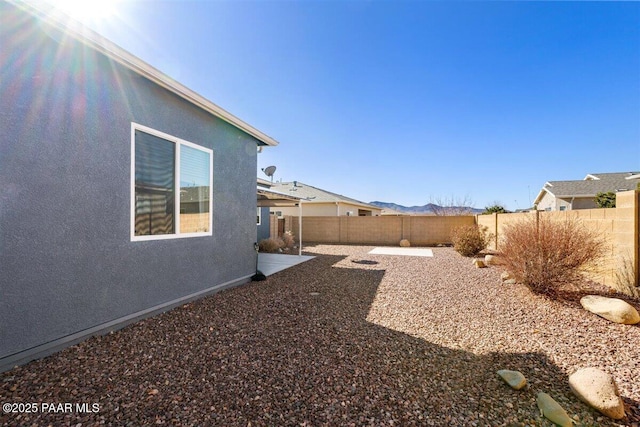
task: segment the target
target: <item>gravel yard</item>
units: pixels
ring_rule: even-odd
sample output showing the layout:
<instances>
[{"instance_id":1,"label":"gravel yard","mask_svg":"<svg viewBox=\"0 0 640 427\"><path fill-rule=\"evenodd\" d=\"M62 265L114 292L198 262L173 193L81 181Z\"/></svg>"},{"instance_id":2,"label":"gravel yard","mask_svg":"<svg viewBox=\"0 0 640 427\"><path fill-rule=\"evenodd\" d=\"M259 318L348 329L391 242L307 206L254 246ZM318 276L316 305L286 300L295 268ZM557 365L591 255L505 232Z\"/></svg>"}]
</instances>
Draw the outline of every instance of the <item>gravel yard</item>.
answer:
<instances>
[{"instance_id":1,"label":"gravel yard","mask_svg":"<svg viewBox=\"0 0 640 427\"><path fill-rule=\"evenodd\" d=\"M535 403L536 392L543 391L555 398L581 426L639 425L640 421L640 326L615 325L569 303L553 302L532 294L523 285L501 285L499 268L478 269L450 248L433 248L434 258L369 255L370 246L308 246L304 248L314 259L257 282L221 292L105 336L96 337L44 359L0 374L0 401L44 403L99 403L99 412L79 413L75 407L67 413L0 414L0 426L114 425L315 426L553 426L540 416ZM624 399L628 417L617 423L603 417L572 396L566 377L577 369L589 366L601 368L613 375ZM512 390L495 375L498 369L520 370L531 384L523 391Z\"/></svg>"}]
</instances>

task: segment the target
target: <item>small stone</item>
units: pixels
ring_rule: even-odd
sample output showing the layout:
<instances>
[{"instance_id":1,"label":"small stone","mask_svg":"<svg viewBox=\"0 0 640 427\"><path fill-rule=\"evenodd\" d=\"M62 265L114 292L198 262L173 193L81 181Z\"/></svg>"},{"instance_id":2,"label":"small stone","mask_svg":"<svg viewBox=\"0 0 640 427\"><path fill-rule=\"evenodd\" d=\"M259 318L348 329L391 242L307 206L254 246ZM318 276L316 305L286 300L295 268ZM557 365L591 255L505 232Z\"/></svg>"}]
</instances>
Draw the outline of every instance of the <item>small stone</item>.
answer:
<instances>
[{"instance_id":1,"label":"small stone","mask_svg":"<svg viewBox=\"0 0 640 427\"><path fill-rule=\"evenodd\" d=\"M571 419L563 408L549 395L541 391L537 396L536 401L541 414L543 416L561 427L571 427L574 423L573 419Z\"/></svg>"},{"instance_id":2,"label":"small stone","mask_svg":"<svg viewBox=\"0 0 640 427\"><path fill-rule=\"evenodd\" d=\"M402 239L399 243L400 247L410 247L410 241L406 239Z\"/></svg>"},{"instance_id":3,"label":"small stone","mask_svg":"<svg viewBox=\"0 0 640 427\"><path fill-rule=\"evenodd\" d=\"M631 325L640 323L640 315L636 309L628 303L620 299L604 297L595 295L588 295L581 298L580 303L586 310L606 319L616 323L627 324Z\"/></svg>"},{"instance_id":4,"label":"small stone","mask_svg":"<svg viewBox=\"0 0 640 427\"><path fill-rule=\"evenodd\" d=\"M486 266L484 262L482 260L474 259L473 264L478 268L485 268Z\"/></svg>"},{"instance_id":5,"label":"small stone","mask_svg":"<svg viewBox=\"0 0 640 427\"><path fill-rule=\"evenodd\" d=\"M526 378L524 376L521 372L517 371L505 370L500 370L496 372L505 382L515 390L519 390L526 386L527 382Z\"/></svg>"},{"instance_id":6,"label":"small stone","mask_svg":"<svg viewBox=\"0 0 640 427\"><path fill-rule=\"evenodd\" d=\"M517 283L515 279L510 279L503 281L503 284L515 284Z\"/></svg>"},{"instance_id":7,"label":"small stone","mask_svg":"<svg viewBox=\"0 0 640 427\"><path fill-rule=\"evenodd\" d=\"M572 391L579 399L608 417L614 419L622 419L625 415L624 404L619 394L617 386L612 376L605 372L599 369L590 367L578 370L573 374L569 376L569 385Z\"/></svg>"},{"instance_id":8,"label":"small stone","mask_svg":"<svg viewBox=\"0 0 640 427\"><path fill-rule=\"evenodd\" d=\"M502 282L513 278L509 272L508 271L504 271L501 275Z\"/></svg>"}]
</instances>

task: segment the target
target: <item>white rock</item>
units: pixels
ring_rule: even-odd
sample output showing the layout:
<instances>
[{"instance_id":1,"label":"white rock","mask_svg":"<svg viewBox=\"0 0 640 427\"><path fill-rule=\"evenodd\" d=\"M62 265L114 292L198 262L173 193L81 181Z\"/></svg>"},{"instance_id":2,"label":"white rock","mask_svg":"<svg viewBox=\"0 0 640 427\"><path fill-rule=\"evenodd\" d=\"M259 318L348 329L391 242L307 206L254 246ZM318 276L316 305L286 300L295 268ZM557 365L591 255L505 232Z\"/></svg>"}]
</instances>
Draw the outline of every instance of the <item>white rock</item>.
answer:
<instances>
[{"instance_id":1,"label":"white rock","mask_svg":"<svg viewBox=\"0 0 640 427\"><path fill-rule=\"evenodd\" d=\"M610 321L623 324L631 324L629 325L640 323L640 315L635 308L623 300L615 298L611 298L593 295L587 295L580 299L581 305L587 310Z\"/></svg>"},{"instance_id":2,"label":"white rock","mask_svg":"<svg viewBox=\"0 0 640 427\"><path fill-rule=\"evenodd\" d=\"M488 254L484 256L484 261L486 265L492 265L496 264L496 258L494 255Z\"/></svg>"},{"instance_id":3,"label":"white rock","mask_svg":"<svg viewBox=\"0 0 640 427\"><path fill-rule=\"evenodd\" d=\"M574 394L581 400L608 417L615 419L620 419L625 417L624 405L613 377L607 373L599 369L593 367L581 369L569 376L569 385Z\"/></svg>"},{"instance_id":4,"label":"white rock","mask_svg":"<svg viewBox=\"0 0 640 427\"><path fill-rule=\"evenodd\" d=\"M501 275L502 282L503 281L509 280L513 278L509 272L508 271L504 271Z\"/></svg>"},{"instance_id":5,"label":"white rock","mask_svg":"<svg viewBox=\"0 0 640 427\"><path fill-rule=\"evenodd\" d=\"M504 370L500 370L496 372L505 382L515 390L519 390L526 386L527 381L523 374L518 371Z\"/></svg>"}]
</instances>

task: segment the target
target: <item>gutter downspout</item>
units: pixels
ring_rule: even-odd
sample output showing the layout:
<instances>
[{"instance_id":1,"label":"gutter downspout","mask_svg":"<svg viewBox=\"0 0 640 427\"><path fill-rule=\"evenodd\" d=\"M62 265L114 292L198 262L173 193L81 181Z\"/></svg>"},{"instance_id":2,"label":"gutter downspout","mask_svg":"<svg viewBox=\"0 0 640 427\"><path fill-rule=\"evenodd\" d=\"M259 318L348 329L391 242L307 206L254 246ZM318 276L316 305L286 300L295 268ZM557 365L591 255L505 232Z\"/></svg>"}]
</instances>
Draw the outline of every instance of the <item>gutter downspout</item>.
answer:
<instances>
[{"instance_id":1,"label":"gutter downspout","mask_svg":"<svg viewBox=\"0 0 640 427\"><path fill-rule=\"evenodd\" d=\"M337 213L338 218L340 215L340 209L339 202L335 202L336 203Z\"/></svg>"}]
</instances>

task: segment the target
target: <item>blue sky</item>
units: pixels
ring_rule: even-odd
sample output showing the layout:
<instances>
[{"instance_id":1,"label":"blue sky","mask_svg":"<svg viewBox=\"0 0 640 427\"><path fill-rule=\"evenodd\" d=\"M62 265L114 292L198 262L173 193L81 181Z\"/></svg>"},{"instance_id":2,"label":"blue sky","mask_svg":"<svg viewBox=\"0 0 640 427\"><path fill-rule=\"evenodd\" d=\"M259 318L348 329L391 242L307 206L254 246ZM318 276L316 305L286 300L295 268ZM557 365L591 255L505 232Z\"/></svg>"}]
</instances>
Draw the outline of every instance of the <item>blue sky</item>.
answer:
<instances>
[{"instance_id":1,"label":"blue sky","mask_svg":"<svg viewBox=\"0 0 640 427\"><path fill-rule=\"evenodd\" d=\"M258 157L258 176L265 177L259 168L277 165L275 179L296 180L368 202L376 200L419 206L435 199L468 198L479 208L497 201L510 209L528 207L546 180L582 179L588 173L640 170L640 3L600 2L559 2L245 1L122 1L116 4L117 14L87 23L114 42L280 142L279 147L267 148Z\"/></svg>"}]
</instances>

